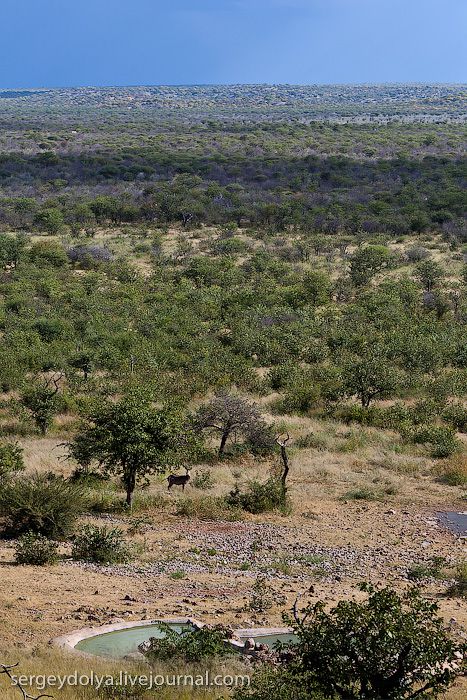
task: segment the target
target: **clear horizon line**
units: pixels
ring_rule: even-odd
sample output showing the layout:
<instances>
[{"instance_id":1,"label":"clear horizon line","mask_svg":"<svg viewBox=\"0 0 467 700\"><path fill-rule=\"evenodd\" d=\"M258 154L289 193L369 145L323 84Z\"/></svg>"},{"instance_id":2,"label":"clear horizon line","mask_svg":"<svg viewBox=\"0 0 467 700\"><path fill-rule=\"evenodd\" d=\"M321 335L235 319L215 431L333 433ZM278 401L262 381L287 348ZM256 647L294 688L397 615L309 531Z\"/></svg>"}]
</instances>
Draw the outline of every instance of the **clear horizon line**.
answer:
<instances>
[{"instance_id":1,"label":"clear horizon line","mask_svg":"<svg viewBox=\"0 0 467 700\"><path fill-rule=\"evenodd\" d=\"M216 86L235 87L329 87L339 87L343 86L360 87L403 86L446 86L467 87L467 83L452 81L386 81L380 82L364 81L362 82L317 82L303 83L281 82L214 82L174 83L145 83L123 84L87 84L53 85L38 85L34 86L28 85L0 87L0 91L39 90L94 89L138 88L165 87L212 87Z\"/></svg>"}]
</instances>

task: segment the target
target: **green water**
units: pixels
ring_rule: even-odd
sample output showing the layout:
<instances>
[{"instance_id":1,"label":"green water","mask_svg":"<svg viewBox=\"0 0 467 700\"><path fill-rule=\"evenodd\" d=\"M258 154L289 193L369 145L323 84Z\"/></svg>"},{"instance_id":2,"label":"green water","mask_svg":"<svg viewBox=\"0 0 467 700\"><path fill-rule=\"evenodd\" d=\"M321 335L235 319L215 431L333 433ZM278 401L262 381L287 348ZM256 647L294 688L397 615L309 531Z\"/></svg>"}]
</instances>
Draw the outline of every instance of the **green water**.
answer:
<instances>
[{"instance_id":1,"label":"green water","mask_svg":"<svg viewBox=\"0 0 467 700\"><path fill-rule=\"evenodd\" d=\"M137 652L139 644L153 637L158 638L164 638L164 633L157 624L152 624L148 625L124 629L102 634L82 640L77 644L75 648L80 651L99 656L114 658L121 658L129 654ZM180 633L185 630L193 629L191 625L173 624L169 624L170 628Z\"/></svg>"},{"instance_id":2,"label":"green water","mask_svg":"<svg viewBox=\"0 0 467 700\"><path fill-rule=\"evenodd\" d=\"M260 636L252 636L257 644L267 644L271 649L277 641L285 644L296 643L298 640L297 636L291 633L287 633L283 634L275 634Z\"/></svg>"},{"instance_id":3,"label":"green water","mask_svg":"<svg viewBox=\"0 0 467 700\"><path fill-rule=\"evenodd\" d=\"M117 659L138 651L138 646L152 637L159 639L165 637L164 633L156 623L148 625L124 629L98 635L80 641L75 648L80 651L99 656ZM298 640L294 634L271 634L273 635L255 636L255 642L268 644L272 648L276 642L290 643ZM170 624L169 627L179 633L193 628L190 624Z\"/></svg>"}]
</instances>

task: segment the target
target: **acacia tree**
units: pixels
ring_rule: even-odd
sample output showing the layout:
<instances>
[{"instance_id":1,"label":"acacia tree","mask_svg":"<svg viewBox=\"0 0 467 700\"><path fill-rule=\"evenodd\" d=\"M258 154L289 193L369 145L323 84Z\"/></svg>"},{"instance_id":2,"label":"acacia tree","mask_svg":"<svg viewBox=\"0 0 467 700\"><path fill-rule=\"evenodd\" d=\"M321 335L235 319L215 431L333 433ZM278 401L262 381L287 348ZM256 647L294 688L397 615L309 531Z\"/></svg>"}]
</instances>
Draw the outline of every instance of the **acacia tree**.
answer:
<instances>
[{"instance_id":1,"label":"acacia tree","mask_svg":"<svg viewBox=\"0 0 467 700\"><path fill-rule=\"evenodd\" d=\"M59 394L60 384L63 375L60 373L45 379L37 380L33 385L29 387L22 393L20 401L25 408L29 410L36 425L42 435L46 434L52 423L54 415L59 412L61 404L61 399Z\"/></svg>"},{"instance_id":2,"label":"acacia tree","mask_svg":"<svg viewBox=\"0 0 467 700\"><path fill-rule=\"evenodd\" d=\"M196 441L192 432L188 429L182 416L179 411L156 407L148 397L144 397L137 393L130 393L115 403L109 402L99 404L87 414L74 440L68 444L69 454L81 465L85 467L95 461L104 473L120 476L126 492L126 504L131 507L133 494L137 483L155 473L163 473L170 462L190 457L195 449Z\"/></svg>"},{"instance_id":3,"label":"acacia tree","mask_svg":"<svg viewBox=\"0 0 467 700\"><path fill-rule=\"evenodd\" d=\"M417 265L415 272L418 279L426 292L431 292L440 282L443 278L444 274L443 268L435 260L425 260Z\"/></svg>"},{"instance_id":4,"label":"acacia tree","mask_svg":"<svg viewBox=\"0 0 467 700\"><path fill-rule=\"evenodd\" d=\"M368 594L366 601L341 600L329 613L321 600L299 612L295 605L292 623L299 642L280 655L281 663L273 675L268 669L254 676L250 689L236 691L234 700L268 700L273 697L283 700L305 700L309 698L333 700L407 700L436 698L452 684L456 677L465 673L466 643L458 644L449 637L443 626L443 620L437 614L437 605L425 600L415 588L401 596L395 591L388 588L377 590L367 585L361 585Z\"/></svg>"},{"instance_id":5,"label":"acacia tree","mask_svg":"<svg viewBox=\"0 0 467 700\"><path fill-rule=\"evenodd\" d=\"M351 256L350 263L350 276L353 282L357 286L362 286L369 283L374 275L389 267L393 264L393 256L387 247L380 245L368 245L360 248Z\"/></svg>"},{"instance_id":6,"label":"acacia tree","mask_svg":"<svg viewBox=\"0 0 467 700\"><path fill-rule=\"evenodd\" d=\"M356 357L345 362L342 371L342 379L345 392L350 396L356 396L360 401L362 406L367 408L372 400L389 396L395 391L400 381L400 374L396 368L387 361L383 354L376 352L371 352L361 357Z\"/></svg>"},{"instance_id":7,"label":"acacia tree","mask_svg":"<svg viewBox=\"0 0 467 700\"><path fill-rule=\"evenodd\" d=\"M194 423L197 428L214 432L220 434L221 438L218 454L219 458L223 456L228 437L239 434L256 447L272 448L274 441L273 435L264 420L258 406L251 402L238 396L221 391L208 403L200 407L196 414Z\"/></svg>"}]
</instances>

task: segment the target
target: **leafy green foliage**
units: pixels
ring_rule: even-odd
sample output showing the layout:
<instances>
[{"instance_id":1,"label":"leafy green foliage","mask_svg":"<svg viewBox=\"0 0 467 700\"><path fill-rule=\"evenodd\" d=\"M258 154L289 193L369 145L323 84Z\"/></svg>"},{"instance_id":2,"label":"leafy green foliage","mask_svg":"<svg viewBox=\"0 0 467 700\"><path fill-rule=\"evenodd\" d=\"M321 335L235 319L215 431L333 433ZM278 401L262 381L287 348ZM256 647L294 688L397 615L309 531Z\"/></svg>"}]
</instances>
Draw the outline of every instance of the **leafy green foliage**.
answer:
<instances>
[{"instance_id":1,"label":"leafy green foliage","mask_svg":"<svg viewBox=\"0 0 467 700\"><path fill-rule=\"evenodd\" d=\"M390 396L396 389L400 381L400 374L388 361L382 353L372 349L363 356L350 359L345 362L342 373L344 389L349 396L355 396L360 400L362 407L367 408L375 398L384 398Z\"/></svg>"},{"instance_id":2,"label":"leafy green foliage","mask_svg":"<svg viewBox=\"0 0 467 700\"><path fill-rule=\"evenodd\" d=\"M144 645L144 653L150 662L159 661L167 661L177 659L181 659L187 662L196 663L215 658L228 656L232 652L225 640L231 636L229 630L221 625L210 626L206 625L198 629L189 629L179 632L173 629L168 625L160 623L160 627L164 634L164 638L150 638L148 645Z\"/></svg>"},{"instance_id":3,"label":"leafy green foliage","mask_svg":"<svg viewBox=\"0 0 467 700\"><path fill-rule=\"evenodd\" d=\"M130 559L130 551L124 542L122 529L117 528L110 528L106 526L102 526L84 525L76 535L73 542L72 555L75 560L81 560L103 564L112 564L125 562Z\"/></svg>"},{"instance_id":4,"label":"leafy green foliage","mask_svg":"<svg viewBox=\"0 0 467 700\"><path fill-rule=\"evenodd\" d=\"M15 554L16 562L19 564L42 566L55 563L58 558L58 543L40 534L32 532L28 532L21 536L18 541Z\"/></svg>"},{"instance_id":5,"label":"leafy green foliage","mask_svg":"<svg viewBox=\"0 0 467 700\"><path fill-rule=\"evenodd\" d=\"M246 491L241 491L238 483L226 498L226 502L233 508L240 508L250 513L257 514L277 510L285 514L289 513L291 508L289 500L284 492L282 484L279 478L273 476L264 483L253 481L249 482L248 487Z\"/></svg>"},{"instance_id":6,"label":"leafy green foliage","mask_svg":"<svg viewBox=\"0 0 467 700\"><path fill-rule=\"evenodd\" d=\"M30 412L35 423L42 435L45 435L52 423L54 415L59 412L62 405L60 394L58 392L58 384L56 379L52 384L52 378L45 380L39 380L25 389L21 396L21 402L26 409Z\"/></svg>"},{"instance_id":7,"label":"leafy green foliage","mask_svg":"<svg viewBox=\"0 0 467 700\"><path fill-rule=\"evenodd\" d=\"M253 611L262 613L272 608L277 601L277 595L273 587L268 582L265 576L261 575L256 578L256 579L252 587L249 603L249 608Z\"/></svg>"},{"instance_id":8,"label":"leafy green foliage","mask_svg":"<svg viewBox=\"0 0 467 700\"><path fill-rule=\"evenodd\" d=\"M2 442L0 445L0 482L10 476L16 473L24 470L23 450L18 443L6 442Z\"/></svg>"},{"instance_id":9,"label":"leafy green foliage","mask_svg":"<svg viewBox=\"0 0 467 700\"><path fill-rule=\"evenodd\" d=\"M185 423L179 411L156 408L147 396L140 393L129 393L117 402L100 403L88 413L77 435L69 445L69 453L81 466L87 466L96 461L103 473L120 475L127 494L127 504L131 505L133 492L138 481L144 480L151 474L164 472L170 461L190 457L197 444L194 434Z\"/></svg>"},{"instance_id":10,"label":"leafy green foliage","mask_svg":"<svg viewBox=\"0 0 467 700\"><path fill-rule=\"evenodd\" d=\"M39 474L34 474L29 476L9 480L0 487L0 515L4 520L4 531L11 536L16 536L29 532L43 535L52 539L65 539L72 534L76 520L85 511L88 502L85 493L79 488L68 483L59 477L51 478L47 475Z\"/></svg>"},{"instance_id":11,"label":"leafy green foliage","mask_svg":"<svg viewBox=\"0 0 467 700\"><path fill-rule=\"evenodd\" d=\"M388 588L377 590L367 586L368 598L362 602L341 601L328 612L322 601L310 606L290 621L299 640L282 658L281 664L275 675L267 671L264 677L260 671L250 689L235 691L236 700L263 700L266 686L270 689L271 697L276 697L275 686L279 689L279 697L289 700L303 699L307 688L310 697L347 700L411 700L415 698L435 698L442 694L466 668L462 658L467 648L451 640L445 630L436 605L424 599L415 588L402 595ZM289 680L289 694L285 691L284 679Z\"/></svg>"},{"instance_id":12,"label":"leafy green foliage","mask_svg":"<svg viewBox=\"0 0 467 700\"><path fill-rule=\"evenodd\" d=\"M198 489L203 490L208 490L214 487L215 483L215 480L211 471L207 470L201 470L195 472L191 480L192 486Z\"/></svg>"},{"instance_id":13,"label":"leafy green foliage","mask_svg":"<svg viewBox=\"0 0 467 700\"><path fill-rule=\"evenodd\" d=\"M378 245L368 245L358 249L351 257L350 266L350 275L353 282L356 286L362 286L369 283L374 275L391 266L393 262L393 257L389 249L384 246Z\"/></svg>"},{"instance_id":14,"label":"leafy green foliage","mask_svg":"<svg viewBox=\"0 0 467 700\"><path fill-rule=\"evenodd\" d=\"M461 443L456 439L454 431L450 428L446 426L426 425L428 426L421 426L412 432L411 436L412 442L423 444L429 444L431 447L431 453L434 458L445 458L450 456L460 449Z\"/></svg>"}]
</instances>

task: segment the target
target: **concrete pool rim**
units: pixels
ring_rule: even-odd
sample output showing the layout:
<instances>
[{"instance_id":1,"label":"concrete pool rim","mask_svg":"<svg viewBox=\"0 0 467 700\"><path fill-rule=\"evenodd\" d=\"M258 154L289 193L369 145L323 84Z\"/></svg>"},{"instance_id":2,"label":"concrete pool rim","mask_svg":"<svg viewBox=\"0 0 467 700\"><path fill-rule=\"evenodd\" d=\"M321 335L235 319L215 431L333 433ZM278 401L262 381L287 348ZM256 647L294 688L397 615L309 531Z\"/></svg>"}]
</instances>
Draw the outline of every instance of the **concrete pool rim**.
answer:
<instances>
[{"instance_id":1,"label":"concrete pool rim","mask_svg":"<svg viewBox=\"0 0 467 700\"><path fill-rule=\"evenodd\" d=\"M82 641L113 632L142 627L156 626L161 623L172 625L190 625L198 629L202 628L206 624L189 616L181 618L160 618L141 620L129 622L119 622L102 625L98 627L85 627L55 638L50 641L53 645L64 650L84 657L103 658L98 655L79 650L75 647ZM294 633L292 629L287 627L259 627L255 628L237 628L233 630L234 638L227 641L239 650L244 649L244 642L250 638L288 634Z\"/></svg>"}]
</instances>

